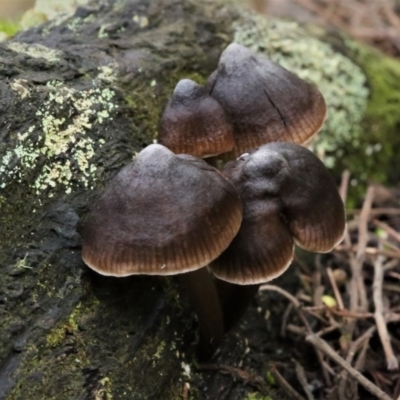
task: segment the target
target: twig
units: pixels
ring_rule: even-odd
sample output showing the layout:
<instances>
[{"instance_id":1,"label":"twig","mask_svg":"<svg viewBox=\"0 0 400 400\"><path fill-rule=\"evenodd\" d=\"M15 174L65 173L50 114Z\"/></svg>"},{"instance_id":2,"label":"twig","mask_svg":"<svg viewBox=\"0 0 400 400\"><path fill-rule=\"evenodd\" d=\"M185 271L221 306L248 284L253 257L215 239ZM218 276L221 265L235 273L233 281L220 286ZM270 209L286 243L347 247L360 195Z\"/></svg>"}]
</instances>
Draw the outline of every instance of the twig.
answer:
<instances>
[{"instance_id":1,"label":"twig","mask_svg":"<svg viewBox=\"0 0 400 400\"><path fill-rule=\"evenodd\" d=\"M295 370L297 378L301 385L306 395L308 400L315 400L315 398L312 393L309 387L304 369L301 365L300 363L295 360L293 360L295 364Z\"/></svg>"},{"instance_id":2,"label":"twig","mask_svg":"<svg viewBox=\"0 0 400 400\"><path fill-rule=\"evenodd\" d=\"M302 396L288 383L286 379L282 376L274 365L270 366L270 371L273 375L284 391L289 395L291 399L301 400L305 400L303 396Z\"/></svg>"},{"instance_id":3,"label":"twig","mask_svg":"<svg viewBox=\"0 0 400 400\"><path fill-rule=\"evenodd\" d=\"M277 286L273 285L266 284L261 286L260 286L259 290L262 291L266 290L278 292L279 293L291 301L296 309L298 315L306 328L308 332L312 332L311 328L301 309L300 310L301 305L299 301L293 296L289 293L283 289ZM324 361L321 352L315 348L317 356L322 368L322 371L325 382L330 388L331 385L331 380L328 371L326 370Z\"/></svg>"},{"instance_id":4,"label":"twig","mask_svg":"<svg viewBox=\"0 0 400 400\"><path fill-rule=\"evenodd\" d=\"M285 335L286 328L288 319L293 308L293 304L291 303L289 303L282 317L282 320L280 333L283 338Z\"/></svg>"},{"instance_id":5,"label":"twig","mask_svg":"<svg viewBox=\"0 0 400 400\"><path fill-rule=\"evenodd\" d=\"M285 297L293 303L293 304L297 309L299 311L301 305L297 298L296 298L288 292L278 286L267 284L260 286L259 291L274 291L279 293ZM311 328L307 320L302 312L299 312L298 314L303 323L308 330L311 331Z\"/></svg>"},{"instance_id":6,"label":"twig","mask_svg":"<svg viewBox=\"0 0 400 400\"><path fill-rule=\"evenodd\" d=\"M373 334L376 330L376 326L372 326L353 342L352 342L350 346L347 354L346 361L351 365L353 359L360 347L364 346L365 350L368 347L369 341ZM345 392L346 390L349 373L345 370L340 374L339 389L338 387L339 398L346 398ZM358 370L361 368L355 368Z\"/></svg>"},{"instance_id":7,"label":"twig","mask_svg":"<svg viewBox=\"0 0 400 400\"><path fill-rule=\"evenodd\" d=\"M332 325L322 329L316 333L316 335L321 336L322 336L333 331L341 328L341 325L336 323Z\"/></svg>"},{"instance_id":8,"label":"twig","mask_svg":"<svg viewBox=\"0 0 400 400\"><path fill-rule=\"evenodd\" d=\"M383 270L385 271L389 271L394 268L398 266L399 265L399 261L397 260L393 260L386 262L383 266Z\"/></svg>"},{"instance_id":9,"label":"twig","mask_svg":"<svg viewBox=\"0 0 400 400\"><path fill-rule=\"evenodd\" d=\"M313 304L316 306L320 306L323 304L322 299L322 297L324 293L324 288L321 283L321 277L322 273L321 271L323 270L321 262L321 255L317 254L315 258L315 262L316 270L312 276L312 280L314 285L313 292Z\"/></svg>"},{"instance_id":10,"label":"twig","mask_svg":"<svg viewBox=\"0 0 400 400\"><path fill-rule=\"evenodd\" d=\"M312 333L311 333L306 336L306 341L310 343L320 350L344 369L355 379L367 390L374 395L380 400L392 400L389 396L361 374L360 372L355 369L341 357L336 353L334 349L327 344L324 340Z\"/></svg>"},{"instance_id":11,"label":"twig","mask_svg":"<svg viewBox=\"0 0 400 400\"><path fill-rule=\"evenodd\" d=\"M369 255L370 256L374 256L383 255L389 257L394 258L398 260L400 259L400 252L396 251L388 250L377 249L373 247L366 247L365 250L365 254ZM353 253L357 252L357 248L354 246L348 247L350 246L344 245L339 245L332 250L334 252L341 252L346 251L344 252L349 252L349 251Z\"/></svg>"},{"instance_id":12,"label":"twig","mask_svg":"<svg viewBox=\"0 0 400 400\"><path fill-rule=\"evenodd\" d=\"M379 256L376 260L374 264L374 270L373 293L373 298L375 307L375 311L374 315L379 335L384 351L386 359L387 365L388 370L394 370L399 368L399 363L393 352L387 327L386 322L384 316L384 312L382 300L383 270L382 266L383 262L383 257Z\"/></svg>"},{"instance_id":13,"label":"twig","mask_svg":"<svg viewBox=\"0 0 400 400\"><path fill-rule=\"evenodd\" d=\"M361 349L358 354L354 367L359 371L363 369L365 364L367 351L368 351L370 338L368 338L362 345Z\"/></svg>"},{"instance_id":14,"label":"twig","mask_svg":"<svg viewBox=\"0 0 400 400\"><path fill-rule=\"evenodd\" d=\"M393 292L400 293L400 288L398 284L383 283L383 290L391 291Z\"/></svg>"},{"instance_id":15,"label":"twig","mask_svg":"<svg viewBox=\"0 0 400 400\"><path fill-rule=\"evenodd\" d=\"M292 324L288 324L286 328L288 331L302 336L306 336L308 331L307 332L306 328L302 327Z\"/></svg>"},{"instance_id":16,"label":"twig","mask_svg":"<svg viewBox=\"0 0 400 400\"><path fill-rule=\"evenodd\" d=\"M189 384L186 382L184 382L183 387L182 396L182 400L188 400L189 388Z\"/></svg>"},{"instance_id":17,"label":"twig","mask_svg":"<svg viewBox=\"0 0 400 400\"><path fill-rule=\"evenodd\" d=\"M348 170L344 170L341 177L341 184L339 189L339 193L342 199L343 203L346 203L347 197L348 188L349 184L350 176L350 171Z\"/></svg>"},{"instance_id":18,"label":"twig","mask_svg":"<svg viewBox=\"0 0 400 400\"><path fill-rule=\"evenodd\" d=\"M381 1L381 6L385 14L387 19L393 27L400 28L400 20L399 18L393 10L393 6L392 8L388 1L389 0L385 0Z\"/></svg>"},{"instance_id":19,"label":"twig","mask_svg":"<svg viewBox=\"0 0 400 400\"><path fill-rule=\"evenodd\" d=\"M381 215L400 215L400 208L375 208L370 211L370 217L373 217ZM347 215L359 214L362 211L359 209L349 209L345 211Z\"/></svg>"},{"instance_id":20,"label":"twig","mask_svg":"<svg viewBox=\"0 0 400 400\"><path fill-rule=\"evenodd\" d=\"M387 234L400 243L400 234L388 225L385 223L376 219L374 219L373 222L376 226L384 230Z\"/></svg>"},{"instance_id":21,"label":"twig","mask_svg":"<svg viewBox=\"0 0 400 400\"><path fill-rule=\"evenodd\" d=\"M264 394L268 392L266 383L262 377L258 375L252 374L244 370L224 364L200 364L197 368L197 370L202 371L216 371L225 372L231 374L234 378L239 379L250 385L254 386Z\"/></svg>"},{"instance_id":22,"label":"twig","mask_svg":"<svg viewBox=\"0 0 400 400\"><path fill-rule=\"evenodd\" d=\"M388 274L390 277L400 280L400 273L394 272L395 271L390 271Z\"/></svg>"},{"instance_id":23,"label":"twig","mask_svg":"<svg viewBox=\"0 0 400 400\"><path fill-rule=\"evenodd\" d=\"M344 308L344 306L342 298L333 275L332 270L329 266L327 269L327 274L331 284L338 306L339 310L343 310Z\"/></svg>"},{"instance_id":24,"label":"twig","mask_svg":"<svg viewBox=\"0 0 400 400\"><path fill-rule=\"evenodd\" d=\"M359 311L359 306L362 311L366 311L368 306L365 287L362 275L362 265L364 260L366 247L368 238L368 218L372 205L374 194L374 187L369 185L360 216L359 225L359 233L357 250L355 258L351 264L352 273L352 277L350 282L352 295L350 301L350 311Z\"/></svg>"},{"instance_id":25,"label":"twig","mask_svg":"<svg viewBox=\"0 0 400 400\"><path fill-rule=\"evenodd\" d=\"M354 319L362 319L373 318L374 314L367 312L362 313L360 312L352 312L346 309L342 310L337 310L333 308L327 308L328 311L337 316Z\"/></svg>"}]
</instances>

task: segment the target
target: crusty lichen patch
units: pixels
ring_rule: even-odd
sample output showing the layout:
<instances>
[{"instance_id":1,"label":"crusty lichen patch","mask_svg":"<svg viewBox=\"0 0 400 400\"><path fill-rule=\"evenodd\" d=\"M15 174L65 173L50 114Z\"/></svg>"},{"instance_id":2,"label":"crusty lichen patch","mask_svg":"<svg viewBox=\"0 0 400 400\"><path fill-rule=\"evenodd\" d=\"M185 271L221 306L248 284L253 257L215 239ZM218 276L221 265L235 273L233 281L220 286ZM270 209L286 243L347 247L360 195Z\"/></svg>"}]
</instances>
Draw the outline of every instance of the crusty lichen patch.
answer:
<instances>
[{"instance_id":1,"label":"crusty lichen patch","mask_svg":"<svg viewBox=\"0 0 400 400\"><path fill-rule=\"evenodd\" d=\"M22 183L28 171L34 171L36 177L33 181L32 188L38 195L47 190L61 185L66 193L70 193L74 184L85 187L91 187L95 179L95 173L98 165L94 162L95 150L104 145L104 139L99 138L96 142L88 135L94 124L104 124L112 119L117 106L113 101L115 93L112 89L103 86L102 82L111 83L115 78L115 66L110 67L104 66L99 69L99 74L93 83L94 87L88 89L78 90L58 81L48 82L46 86L47 98L36 112L37 124L31 126L25 131L15 133L16 140L14 149L8 149L0 160L0 188L4 188L12 182ZM21 82L11 81L10 85L13 90L18 92L22 99L30 95L29 89ZM49 197L53 196L50 190Z\"/></svg>"},{"instance_id":2,"label":"crusty lichen patch","mask_svg":"<svg viewBox=\"0 0 400 400\"><path fill-rule=\"evenodd\" d=\"M19 42L9 42L7 45L8 48L18 53L22 53L34 58L43 58L50 62L55 62L59 61L63 54L61 51L52 49L40 44L36 44Z\"/></svg>"},{"instance_id":3,"label":"crusty lichen patch","mask_svg":"<svg viewBox=\"0 0 400 400\"><path fill-rule=\"evenodd\" d=\"M336 159L342 153L334 153L347 142L356 147L359 146L361 132L360 125L366 109L369 92L366 85L366 78L361 69L350 60L332 49L330 45L319 40L311 35L297 23L278 19L268 20L261 16L249 12L244 18L234 24L234 41L250 48L255 51L266 55L295 74L318 87L324 96L328 107L328 116L324 126L315 142L318 153L325 156L323 161L332 167Z\"/></svg>"}]
</instances>

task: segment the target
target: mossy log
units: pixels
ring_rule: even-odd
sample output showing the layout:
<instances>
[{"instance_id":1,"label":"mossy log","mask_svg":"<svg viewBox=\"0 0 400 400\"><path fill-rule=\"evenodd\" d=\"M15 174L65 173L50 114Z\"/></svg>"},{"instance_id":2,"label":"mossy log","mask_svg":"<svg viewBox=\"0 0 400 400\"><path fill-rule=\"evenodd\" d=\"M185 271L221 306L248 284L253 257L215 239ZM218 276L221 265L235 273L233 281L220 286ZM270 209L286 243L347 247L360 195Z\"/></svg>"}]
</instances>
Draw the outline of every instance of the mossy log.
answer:
<instances>
[{"instance_id":1,"label":"mossy log","mask_svg":"<svg viewBox=\"0 0 400 400\"><path fill-rule=\"evenodd\" d=\"M36 28L21 32L9 41L0 44L0 392L0 399L177 399L182 389L182 352L191 351L186 339L193 339L193 322L170 279L139 277L119 279L101 277L89 271L82 262L80 252L79 221L107 181L139 151L155 139L160 114L177 81L185 76L202 83L215 68L221 51L234 39L248 45L253 30L253 43L260 43L260 32L250 13L238 12L236 6L215 1L165 0L154 1L136 0L97 0L77 9L74 15L60 17ZM349 113L358 113L360 108L348 106Z\"/></svg>"},{"instance_id":2,"label":"mossy log","mask_svg":"<svg viewBox=\"0 0 400 400\"><path fill-rule=\"evenodd\" d=\"M175 354L181 352L185 323L180 317L181 309L172 281L143 277L121 280L101 277L91 273L81 260L77 223L106 181L131 160L133 155L154 140L160 114L176 82L183 76L202 81L214 69L221 51L231 40L234 11L214 2L166 1L95 1L77 10L73 16L49 22L37 28L22 32L0 46L0 127L1 181L0 206L0 399L175 399L181 391L181 360ZM193 322L188 312L188 324Z\"/></svg>"}]
</instances>

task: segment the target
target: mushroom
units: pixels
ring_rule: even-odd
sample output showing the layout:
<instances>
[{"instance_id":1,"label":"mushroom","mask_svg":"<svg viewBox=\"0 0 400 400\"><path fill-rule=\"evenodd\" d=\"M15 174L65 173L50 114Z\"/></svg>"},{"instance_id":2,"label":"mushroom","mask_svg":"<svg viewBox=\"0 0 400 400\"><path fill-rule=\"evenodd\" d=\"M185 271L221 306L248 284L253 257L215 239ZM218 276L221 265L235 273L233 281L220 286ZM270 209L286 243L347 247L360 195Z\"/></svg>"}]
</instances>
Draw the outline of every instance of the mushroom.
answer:
<instances>
[{"instance_id":1,"label":"mushroom","mask_svg":"<svg viewBox=\"0 0 400 400\"><path fill-rule=\"evenodd\" d=\"M122 277L135 274L162 275L181 274L194 310L198 315L200 335L199 356L204 359L209 357L219 345L223 334L223 321L220 305L211 275L204 266L208 264L225 250L239 229L242 217L242 205L235 188L220 172L202 160L188 155L176 155L162 145L156 144L147 147L139 153L135 160L120 171L113 179L99 198L84 222L82 233L83 248L82 253L83 260L90 268L103 275Z\"/></svg>"},{"instance_id":2,"label":"mushroom","mask_svg":"<svg viewBox=\"0 0 400 400\"><path fill-rule=\"evenodd\" d=\"M234 140L231 126L227 119L224 111L217 101L207 94L203 88L193 81L188 79L182 79L176 86L172 96L165 109L160 122L158 142L167 147L176 154L183 153L203 158L210 157L223 153L231 151L234 145Z\"/></svg>"},{"instance_id":3,"label":"mushroom","mask_svg":"<svg viewBox=\"0 0 400 400\"><path fill-rule=\"evenodd\" d=\"M225 49L220 58L217 70L209 76L206 86L206 90L224 109L233 127L235 146L230 155L231 159L236 157L245 152L270 142L281 141L302 144L309 142L322 126L326 113L326 106L322 95L317 89L281 66L241 45L232 43Z\"/></svg>"},{"instance_id":4,"label":"mushroom","mask_svg":"<svg viewBox=\"0 0 400 400\"><path fill-rule=\"evenodd\" d=\"M333 179L321 161L308 149L293 143L275 142L263 146L251 152L243 155L235 161L227 164L221 172L236 186L243 203L243 220L239 232L225 251L210 264L210 268L217 278L238 285L254 285L245 289L227 284L219 283L227 329L231 326L245 309L250 296L257 290L259 284L274 279L283 273L291 263L294 253L294 243L306 250L314 252L328 252L341 241L345 230L345 217L344 206ZM227 308L226 304L230 303L237 299L237 306Z\"/></svg>"}]
</instances>

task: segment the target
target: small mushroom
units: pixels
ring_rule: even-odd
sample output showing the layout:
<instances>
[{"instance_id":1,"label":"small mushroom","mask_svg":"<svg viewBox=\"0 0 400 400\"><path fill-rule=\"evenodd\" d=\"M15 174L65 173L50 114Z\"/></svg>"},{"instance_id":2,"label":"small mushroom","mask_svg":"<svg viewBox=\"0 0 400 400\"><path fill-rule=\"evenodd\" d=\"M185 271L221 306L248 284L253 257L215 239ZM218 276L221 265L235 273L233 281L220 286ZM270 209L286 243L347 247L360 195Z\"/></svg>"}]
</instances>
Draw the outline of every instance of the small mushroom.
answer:
<instances>
[{"instance_id":1,"label":"small mushroom","mask_svg":"<svg viewBox=\"0 0 400 400\"><path fill-rule=\"evenodd\" d=\"M243 155L235 161L226 164L222 172L236 186L243 203L243 220L238 234L224 252L210 264L211 271L221 280L240 285L255 285L272 280L282 274L288 267L293 259L295 242L301 248L315 252L328 252L343 238L345 227L345 217L344 206L333 179L320 160L309 150L299 145L291 143L276 142L265 145L248 154ZM232 286L222 300L226 304L238 298L237 310L244 310L248 300L245 291L250 295L255 291L250 288L242 290ZM232 312L224 310L227 327L231 326L234 318Z\"/></svg>"},{"instance_id":2,"label":"small mushroom","mask_svg":"<svg viewBox=\"0 0 400 400\"><path fill-rule=\"evenodd\" d=\"M207 94L203 88L193 81L188 79L182 79L176 86L171 99L165 109L160 124L158 139L159 143L167 147L176 154L180 153L189 154L194 156L203 158L210 157L223 153L231 151L234 145L234 140L231 126L228 121L224 111L217 101Z\"/></svg>"},{"instance_id":3,"label":"small mushroom","mask_svg":"<svg viewBox=\"0 0 400 400\"><path fill-rule=\"evenodd\" d=\"M189 298L195 311L198 315L200 332L200 357L208 358L219 344L223 334L223 322L219 302L212 278L206 268L202 268L218 256L229 244L238 231L241 222L242 210L241 202L233 185L216 170L200 159L186 155L176 155L162 145L154 144L142 150L134 161L121 170L110 183L98 200L85 220L82 232L83 247L82 252L83 259L88 266L100 274L121 277L135 274L162 275L182 274L182 279L187 286Z\"/></svg>"},{"instance_id":4,"label":"small mushroom","mask_svg":"<svg viewBox=\"0 0 400 400\"><path fill-rule=\"evenodd\" d=\"M244 152L270 142L281 141L302 144L309 142L322 126L326 113L326 106L322 95L317 89L281 66L241 45L232 42L221 55L217 70L211 74L206 85L207 90L213 98L217 100L225 111L233 128L235 146L230 158L235 158Z\"/></svg>"}]
</instances>

